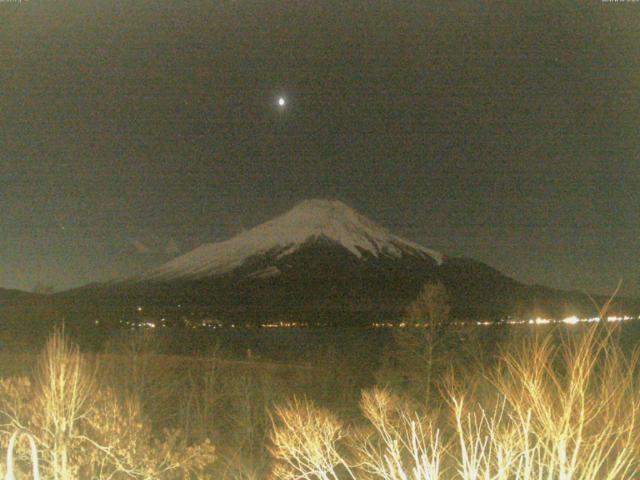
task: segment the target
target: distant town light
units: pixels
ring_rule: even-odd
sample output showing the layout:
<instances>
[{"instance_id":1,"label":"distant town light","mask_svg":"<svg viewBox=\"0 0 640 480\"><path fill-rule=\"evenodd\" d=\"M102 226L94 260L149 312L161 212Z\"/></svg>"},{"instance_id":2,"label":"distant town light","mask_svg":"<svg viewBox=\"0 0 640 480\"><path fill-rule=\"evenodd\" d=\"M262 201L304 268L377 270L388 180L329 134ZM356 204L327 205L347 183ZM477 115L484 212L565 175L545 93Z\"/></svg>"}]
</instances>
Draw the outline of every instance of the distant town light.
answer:
<instances>
[{"instance_id":1,"label":"distant town light","mask_svg":"<svg viewBox=\"0 0 640 480\"><path fill-rule=\"evenodd\" d=\"M576 324L580 322L580 319L576 316L571 316L563 319L562 322L566 324Z\"/></svg>"},{"instance_id":2,"label":"distant town light","mask_svg":"<svg viewBox=\"0 0 640 480\"><path fill-rule=\"evenodd\" d=\"M551 323L551 320L538 317L538 318L530 320L529 321L530 324L542 325Z\"/></svg>"}]
</instances>

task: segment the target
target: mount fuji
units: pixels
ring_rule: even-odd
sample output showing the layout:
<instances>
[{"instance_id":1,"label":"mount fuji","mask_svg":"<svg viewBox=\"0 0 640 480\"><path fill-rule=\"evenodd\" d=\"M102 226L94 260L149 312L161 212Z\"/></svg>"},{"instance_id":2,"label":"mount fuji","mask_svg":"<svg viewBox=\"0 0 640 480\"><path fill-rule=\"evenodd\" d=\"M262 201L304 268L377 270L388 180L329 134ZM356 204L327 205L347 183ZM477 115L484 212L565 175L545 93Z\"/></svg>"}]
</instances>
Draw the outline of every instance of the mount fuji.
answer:
<instances>
[{"instance_id":1,"label":"mount fuji","mask_svg":"<svg viewBox=\"0 0 640 480\"><path fill-rule=\"evenodd\" d=\"M472 259L448 256L395 235L340 201L316 199L303 201L286 213L222 242L205 244L141 275L120 281L92 285L70 292L66 295L98 306L113 301L117 305L153 305L164 312L180 307L204 315L249 322L280 318L328 322L339 322L361 319L365 322L388 319L397 320L425 283L435 281L443 282L449 294L453 315L458 318L495 320L509 316L546 315L559 317L594 312L591 300L583 292L565 291L521 283L485 264Z\"/></svg>"},{"instance_id":2,"label":"mount fuji","mask_svg":"<svg viewBox=\"0 0 640 480\"><path fill-rule=\"evenodd\" d=\"M353 258L365 262L410 258L421 262L442 264L444 255L389 233L386 229L368 219L340 201L320 200L308 200L302 202L286 213L223 242L206 244L161 266L139 277L139 280L160 281L183 279L193 280L241 271L245 276L262 277L278 275L287 267L287 258L315 246L332 247Z\"/></svg>"}]
</instances>

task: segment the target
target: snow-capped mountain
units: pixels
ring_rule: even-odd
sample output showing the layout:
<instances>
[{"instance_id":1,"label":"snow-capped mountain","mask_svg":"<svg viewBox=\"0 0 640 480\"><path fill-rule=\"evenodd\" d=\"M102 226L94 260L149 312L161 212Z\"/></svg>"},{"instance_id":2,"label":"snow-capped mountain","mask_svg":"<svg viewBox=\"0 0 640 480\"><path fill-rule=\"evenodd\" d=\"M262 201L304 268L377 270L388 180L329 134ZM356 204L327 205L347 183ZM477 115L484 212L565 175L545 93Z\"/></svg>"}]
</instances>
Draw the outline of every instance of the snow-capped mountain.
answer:
<instances>
[{"instance_id":1,"label":"snow-capped mountain","mask_svg":"<svg viewBox=\"0 0 640 480\"><path fill-rule=\"evenodd\" d=\"M340 201L315 199L303 201L288 212L225 241L203 245L138 278L147 281L162 281L180 279L199 279L233 272L249 262L259 263L261 268L245 273L249 276L261 278L280 274L280 269L274 264L314 242L320 242L344 249L357 259L399 259L406 257L421 259L431 259L438 264L442 263L443 257L440 253L394 235L381 226L363 216ZM261 255L273 259L271 265L256 261Z\"/></svg>"},{"instance_id":2,"label":"snow-capped mountain","mask_svg":"<svg viewBox=\"0 0 640 480\"><path fill-rule=\"evenodd\" d=\"M452 316L463 319L498 319L510 315L564 316L592 312L591 300L579 292L569 292L522 284L484 263L471 259L447 256L397 236L338 201L322 200L306 200L282 215L222 242L206 244L142 275L122 281L91 285L61 294L60 298L77 305L114 305L119 313L124 305L147 305L182 317L188 311L198 315L209 315L235 322L262 322L266 319L288 319L342 323L357 321L370 323L376 319L397 320L426 283L437 281L444 284L449 294Z\"/></svg>"},{"instance_id":3,"label":"snow-capped mountain","mask_svg":"<svg viewBox=\"0 0 640 480\"><path fill-rule=\"evenodd\" d=\"M444 281L450 289L455 304L460 303L467 310L476 308L468 301L487 294L489 304L496 297L493 293L512 289L517 283L484 264L463 259L453 259L433 250L397 236L340 201L315 199L303 201L286 213L222 242L206 244L142 275L108 287L121 294L129 301L135 298L166 304L190 304L246 319L252 315L256 317L288 315L299 317L328 315L334 320L341 315L364 314L366 318L375 315L402 311L427 281ZM493 303L486 310L499 315ZM474 315L475 311L460 315Z\"/></svg>"}]
</instances>

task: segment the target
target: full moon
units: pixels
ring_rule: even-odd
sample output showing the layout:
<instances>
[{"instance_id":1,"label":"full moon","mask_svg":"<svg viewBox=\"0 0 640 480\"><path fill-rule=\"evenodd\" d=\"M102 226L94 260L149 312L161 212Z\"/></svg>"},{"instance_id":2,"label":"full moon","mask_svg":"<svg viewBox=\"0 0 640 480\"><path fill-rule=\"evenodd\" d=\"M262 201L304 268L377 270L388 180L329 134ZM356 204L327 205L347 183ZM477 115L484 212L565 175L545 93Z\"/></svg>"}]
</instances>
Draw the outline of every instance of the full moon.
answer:
<instances>
[{"instance_id":1,"label":"full moon","mask_svg":"<svg viewBox=\"0 0 640 480\"><path fill-rule=\"evenodd\" d=\"M285 98L281 96L281 97L278 98L277 102L279 107L283 108L286 104L286 102Z\"/></svg>"}]
</instances>

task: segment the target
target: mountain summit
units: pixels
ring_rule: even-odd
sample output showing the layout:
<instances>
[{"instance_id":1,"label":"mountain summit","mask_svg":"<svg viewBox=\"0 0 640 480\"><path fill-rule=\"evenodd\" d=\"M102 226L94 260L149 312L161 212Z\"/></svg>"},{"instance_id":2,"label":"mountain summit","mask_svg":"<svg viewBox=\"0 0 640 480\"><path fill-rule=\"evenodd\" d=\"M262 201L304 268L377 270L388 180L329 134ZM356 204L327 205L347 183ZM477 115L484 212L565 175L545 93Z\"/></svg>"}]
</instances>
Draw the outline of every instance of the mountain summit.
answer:
<instances>
[{"instance_id":1,"label":"mountain summit","mask_svg":"<svg viewBox=\"0 0 640 480\"><path fill-rule=\"evenodd\" d=\"M342 249L359 259L372 258L394 258L413 257L423 259L431 258L440 265L444 257L437 252L392 234L384 228L360 214L342 202L335 200L314 199L303 201L286 213L222 242L205 244L186 254L178 257L141 277L142 280L160 281L184 278L192 280L229 273L249 262L266 255L278 261L318 241ZM278 274L274 266L253 274L260 275Z\"/></svg>"},{"instance_id":2,"label":"mountain summit","mask_svg":"<svg viewBox=\"0 0 640 480\"><path fill-rule=\"evenodd\" d=\"M339 201L315 199L303 201L284 214L222 242L205 244L143 275L123 281L90 286L61 295L75 301L79 299L91 305L147 305L183 316L188 310L193 315L209 315L231 322L259 323L267 319L341 323L398 320L426 283L441 282L447 289L453 317L461 319L499 319L507 317L548 316L563 318L567 316L591 314L594 309L588 297L579 292L568 292L520 283L486 264L472 259L444 255L397 236ZM607 300L595 296L597 302Z\"/></svg>"}]
</instances>

